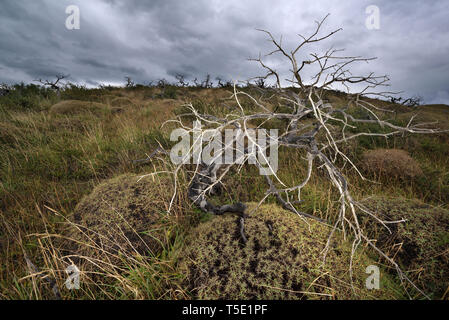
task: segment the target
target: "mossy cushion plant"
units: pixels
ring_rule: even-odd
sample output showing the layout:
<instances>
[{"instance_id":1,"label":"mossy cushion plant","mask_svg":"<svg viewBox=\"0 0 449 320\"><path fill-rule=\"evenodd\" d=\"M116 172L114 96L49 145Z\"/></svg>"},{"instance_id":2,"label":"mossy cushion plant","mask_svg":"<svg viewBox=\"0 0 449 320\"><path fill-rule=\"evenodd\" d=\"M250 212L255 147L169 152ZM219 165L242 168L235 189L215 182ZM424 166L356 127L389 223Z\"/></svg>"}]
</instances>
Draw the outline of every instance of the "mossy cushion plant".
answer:
<instances>
[{"instance_id":1,"label":"mossy cushion plant","mask_svg":"<svg viewBox=\"0 0 449 320\"><path fill-rule=\"evenodd\" d=\"M390 179L392 178L403 179L412 179L423 175L423 172L418 163L411 157L407 151L396 149L375 149L373 150L369 150L363 153L361 164L361 168L363 169L368 173L378 178L381 177Z\"/></svg>"},{"instance_id":2,"label":"mossy cushion plant","mask_svg":"<svg viewBox=\"0 0 449 320\"><path fill-rule=\"evenodd\" d=\"M146 177L139 181L139 176L132 174L124 174L104 182L97 186L90 195L84 197L74 210L73 220L77 226L72 228L70 237L77 241L77 246L73 250L76 255L94 257L98 259L105 257L112 262L116 263L118 255L133 256L156 256L162 250L169 240L169 232L175 225L174 217L167 214L168 205L171 199L173 188L173 184L169 176Z\"/></svg>"},{"instance_id":3,"label":"mossy cushion plant","mask_svg":"<svg viewBox=\"0 0 449 320\"><path fill-rule=\"evenodd\" d=\"M316 221L302 218L275 205L263 205L245 219L245 229L246 243L241 240L239 218L231 215L219 216L199 225L191 234L180 262L180 272L184 274L183 286L189 291L193 298L204 299L345 299L398 298L392 295L398 290L391 290L391 286L398 286L389 275L382 274L380 289L371 291L365 289L366 267L374 263L362 251L357 251L353 259L353 290L349 274L349 266L351 255L351 245L337 236L328 253L324 265L322 252L325 246L331 228ZM251 212L257 205L250 203L247 212Z\"/></svg>"},{"instance_id":4,"label":"mossy cushion plant","mask_svg":"<svg viewBox=\"0 0 449 320\"><path fill-rule=\"evenodd\" d=\"M364 201L364 204L382 219L387 221L406 220L406 223L390 224L391 234L381 225L374 223L367 224L366 229L371 238L378 239L377 245L396 259L410 278L429 295L435 299L447 298L449 290L449 211L444 209L432 206L419 201L401 198L374 197Z\"/></svg>"}]
</instances>

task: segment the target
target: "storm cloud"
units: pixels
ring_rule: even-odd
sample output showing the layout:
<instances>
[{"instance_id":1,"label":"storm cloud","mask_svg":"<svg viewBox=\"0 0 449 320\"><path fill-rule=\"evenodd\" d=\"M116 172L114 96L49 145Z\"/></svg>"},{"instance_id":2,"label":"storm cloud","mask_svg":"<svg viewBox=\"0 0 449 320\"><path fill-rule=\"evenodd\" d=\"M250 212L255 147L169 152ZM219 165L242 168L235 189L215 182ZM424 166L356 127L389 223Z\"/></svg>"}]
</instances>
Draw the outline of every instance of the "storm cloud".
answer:
<instances>
[{"instance_id":1,"label":"storm cloud","mask_svg":"<svg viewBox=\"0 0 449 320\"><path fill-rule=\"evenodd\" d=\"M369 64L358 65L355 70L360 73L374 71L378 74L389 74L393 91L404 91L403 96L422 95L427 103L449 103L449 2L444 0L432 1L403 0L351 1L318 0L312 1L293 0L285 1L235 1L199 0L191 1L157 0L146 1L130 0L99 0L95 1L65 0L2 0L0 6L0 82L30 82L38 78L50 78L57 74L70 74L70 81L89 85L106 84L123 84L125 75L131 77L135 82L144 83L163 78L173 81L176 74L183 74L189 78L204 78L206 74L232 80L245 80L263 73L259 66L248 59L271 51L272 47L263 33L256 31L257 28L268 30L279 39L282 35L284 45L291 49L300 39L297 34L307 34L314 30L314 22L331 13L322 32L343 28L341 32L303 53L321 52L331 47L346 49L345 54L379 58ZM64 12L69 5L77 5L80 9L81 21L79 30L69 30L64 26L68 15ZM367 14L365 10L371 4L380 8L380 30L369 30L365 24ZM287 77L288 67L280 57L270 56L267 61Z\"/></svg>"}]
</instances>

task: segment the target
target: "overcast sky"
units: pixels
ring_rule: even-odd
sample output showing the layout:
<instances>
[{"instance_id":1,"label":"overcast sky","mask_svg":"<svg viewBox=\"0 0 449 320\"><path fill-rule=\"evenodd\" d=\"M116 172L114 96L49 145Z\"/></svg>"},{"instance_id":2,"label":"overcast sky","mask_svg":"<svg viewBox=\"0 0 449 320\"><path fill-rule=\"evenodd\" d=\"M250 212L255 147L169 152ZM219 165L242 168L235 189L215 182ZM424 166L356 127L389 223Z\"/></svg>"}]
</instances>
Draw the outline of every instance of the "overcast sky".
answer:
<instances>
[{"instance_id":1,"label":"overcast sky","mask_svg":"<svg viewBox=\"0 0 449 320\"><path fill-rule=\"evenodd\" d=\"M162 78L170 80L179 72L189 77L203 78L207 74L233 80L244 80L263 73L259 65L246 59L270 52L271 47L265 35L254 29L259 28L269 30L277 37L283 36L283 44L289 49L299 41L298 33L306 35L313 30L315 21L330 13L323 32L342 27L343 31L322 43L308 49L304 54L319 53L331 47L346 49L346 54L379 57L376 61L356 67L355 72L373 72L390 75L393 91L404 91L403 96L422 95L427 103L449 103L449 1L387 0L372 1L356 0L345 1L325 0L248 1L234 0L69 0L0 0L0 82L29 82L37 78L51 78L56 74L70 74L70 81L91 85L108 84L124 84L124 76L129 76L136 82L143 83ZM68 5L77 5L80 10L80 30L68 30L65 25L68 16L65 12ZM380 10L380 30L369 30L365 23L368 16L365 10L368 5L376 5ZM288 67L280 57L269 57L268 63L286 75Z\"/></svg>"}]
</instances>

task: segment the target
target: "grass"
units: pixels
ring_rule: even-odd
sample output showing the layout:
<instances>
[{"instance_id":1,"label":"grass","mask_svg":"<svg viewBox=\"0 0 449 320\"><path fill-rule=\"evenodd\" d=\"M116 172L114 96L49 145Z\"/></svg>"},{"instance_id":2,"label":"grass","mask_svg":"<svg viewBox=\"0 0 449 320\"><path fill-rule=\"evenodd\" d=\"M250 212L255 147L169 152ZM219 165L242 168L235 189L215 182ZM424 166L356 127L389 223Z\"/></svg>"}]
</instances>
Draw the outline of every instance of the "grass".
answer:
<instances>
[{"instance_id":1,"label":"grass","mask_svg":"<svg viewBox=\"0 0 449 320\"><path fill-rule=\"evenodd\" d=\"M171 145L169 136L172 126L160 127L164 121L184 112L183 103L193 103L196 107L222 115L233 102L223 100L232 93L225 89L176 88L170 85L164 88L148 87L88 89L74 86L62 91L59 97L55 92L35 86L19 84L9 95L0 98L0 216L0 299L47 299L52 297L51 290L44 280L29 275L24 256L24 252L41 270L54 276L62 289L65 277L63 261L57 259L63 255L63 250L52 238L44 235L64 235L68 220L73 213L77 204L97 186L107 179L123 174L144 174L160 168L157 162L134 166L133 160L144 158L160 144L167 148ZM176 260L182 253L188 231L199 223L207 223L213 218L188 207L181 214L191 217L174 229L161 253L149 259L143 255L131 258L124 255L121 273L103 265L100 285L86 279L81 290L76 292L63 291L63 298L98 299L114 298L153 299L186 298L190 295L175 284L183 277L177 268ZM348 168L346 172L356 199L386 195L420 200L449 210L449 141L447 133L433 136L417 136L395 137L388 140L363 136L350 148L350 156L361 162L363 151L379 148L394 148L406 150L418 163L424 173L422 177L408 180L377 178L375 184L360 180L354 171ZM301 209L331 221L335 216L336 204L333 190L322 170L315 170L309 184L303 191ZM237 199L248 202L259 200L266 191L264 181L253 167L248 167L226 178L226 191L217 200L232 202ZM297 181L306 174L300 151L281 151L279 160L280 176L288 182ZM51 113L52 106L68 100L80 101L93 105L101 104L106 109L116 111L95 113L90 110L79 110L74 113ZM443 127L448 127L447 116L449 107L425 105L417 119L427 120L438 119ZM407 109L397 113L396 121L401 122L406 116L416 113ZM344 104L344 97L330 95L329 100ZM249 111L255 107L250 100L241 102ZM265 123L267 128L283 125L282 123ZM442 235L439 241L445 241L447 235ZM364 128L376 132L377 127ZM267 203L275 203L274 199L269 198ZM268 102L275 106L277 101Z\"/></svg>"}]
</instances>

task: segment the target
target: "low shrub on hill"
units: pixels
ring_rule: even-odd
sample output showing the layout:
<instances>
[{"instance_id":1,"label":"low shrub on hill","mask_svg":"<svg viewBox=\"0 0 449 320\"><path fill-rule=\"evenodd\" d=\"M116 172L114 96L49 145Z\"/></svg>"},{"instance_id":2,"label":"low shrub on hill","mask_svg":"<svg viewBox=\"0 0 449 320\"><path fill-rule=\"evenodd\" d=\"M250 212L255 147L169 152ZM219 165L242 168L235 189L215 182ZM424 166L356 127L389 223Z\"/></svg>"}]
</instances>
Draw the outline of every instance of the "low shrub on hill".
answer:
<instances>
[{"instance_id":1,"label":"low shrub on hill","mask_svg":"<svg viewBox=\"0 0 449 320\"><path fill-rule=\"evenodd\" d=\"M404 150L392 149L377 149L366 151L362 156L362 160L361 165L364 170L376 177L401 178L401 179L414 178L422 175L423 173L418 163Z\"/></svg>"}]
</instances>

